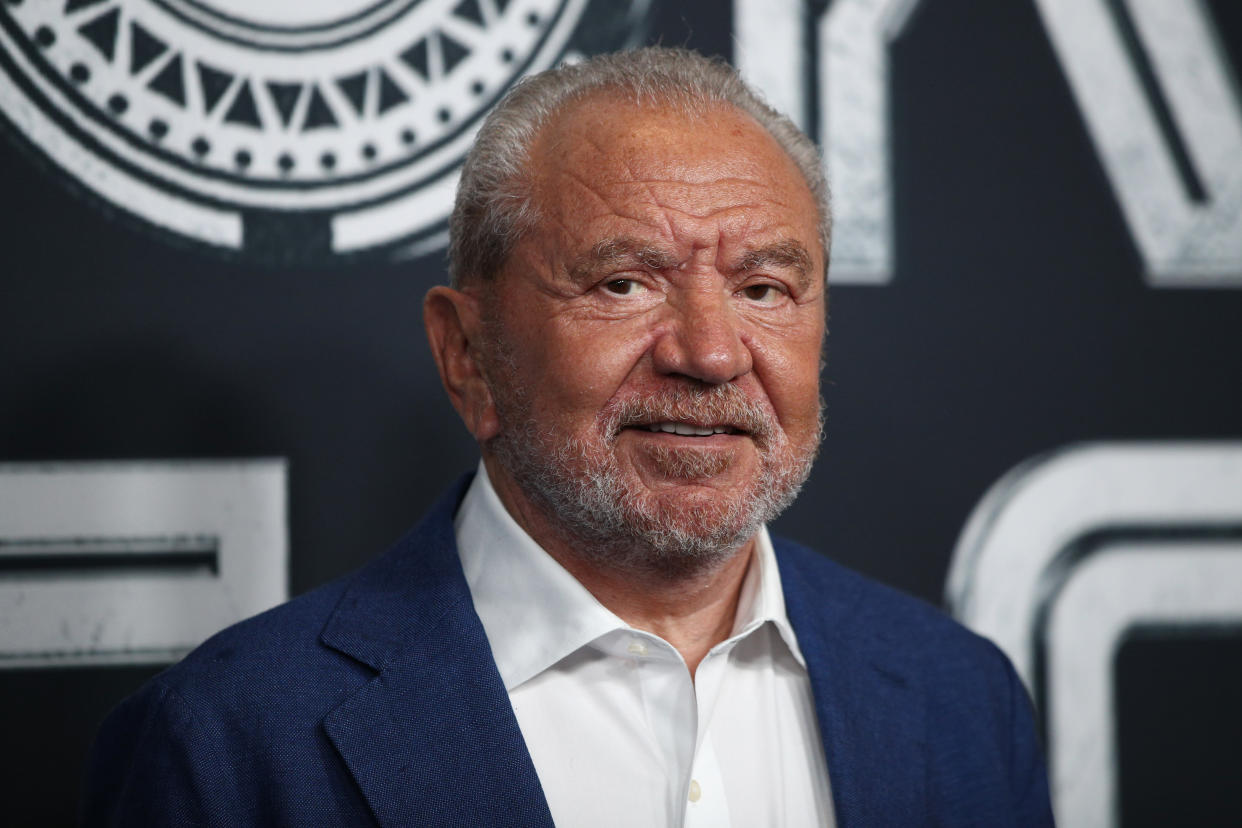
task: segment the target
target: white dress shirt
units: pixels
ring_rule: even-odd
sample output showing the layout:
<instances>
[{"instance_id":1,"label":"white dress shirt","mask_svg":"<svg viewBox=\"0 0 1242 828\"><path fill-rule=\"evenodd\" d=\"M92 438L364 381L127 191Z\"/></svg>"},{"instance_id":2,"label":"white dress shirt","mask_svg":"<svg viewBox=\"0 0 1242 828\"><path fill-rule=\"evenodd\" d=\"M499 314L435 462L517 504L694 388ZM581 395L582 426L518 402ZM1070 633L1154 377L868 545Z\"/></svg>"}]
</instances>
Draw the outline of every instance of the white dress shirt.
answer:
<instances>
[{"instance_id":1,"label":"white dress shirt","mask_svg":"<svg viewBox=\"0 0 1242 828\"><path fill-rule=\"evenodd\" d=\"M834 824L827 771L806 666L786 614L774 553L766 529L760 531L742 589L732 634L707 654L693 679L679 652L660 637L631 627L609 610L539 546L508 514L481 466L455 518L456 537L467 583L557 826L583 826L737 826L830 826Z\"/></svg>"}]
</instances>

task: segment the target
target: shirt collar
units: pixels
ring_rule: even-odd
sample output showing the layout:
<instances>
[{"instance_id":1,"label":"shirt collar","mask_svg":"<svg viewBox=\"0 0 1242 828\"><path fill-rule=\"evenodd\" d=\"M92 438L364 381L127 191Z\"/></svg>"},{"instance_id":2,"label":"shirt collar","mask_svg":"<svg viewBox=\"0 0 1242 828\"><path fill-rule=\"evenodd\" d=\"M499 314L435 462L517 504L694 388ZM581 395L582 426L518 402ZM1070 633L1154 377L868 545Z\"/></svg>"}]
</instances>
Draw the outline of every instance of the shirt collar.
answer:
<instances>
[{"instance_id":1,"label":"shirt collar","mask_svg":"<svg viewBox=\"0 0 1242 828\"><path fill-rule=\"evenodd\" d=\"M454 519L458 549L466 579L505 688L510 691L589 643L613 631L631 629L623 620L601 604L585 587L547 553L516 523L500 501L481 462L477 473ZM730 643L746 636L770 620L798 662L806 667L787 617L773 548L765 526L756 535L756 553L744 579Z\"/></svg>"},{"instance_id":2,"label":"shirt collar","mask_svg":"<svg viewBox=\"0 0 1242 828\"><path fill-rule=\"evenodd\" d=\"M774 548L766 526L761 526L756 535L755 552L742 585L734 626L729 641L736 641L768 622L772 623L798 663L805 669L806 663L787 615Z\"/></svg>"}]
</instances>

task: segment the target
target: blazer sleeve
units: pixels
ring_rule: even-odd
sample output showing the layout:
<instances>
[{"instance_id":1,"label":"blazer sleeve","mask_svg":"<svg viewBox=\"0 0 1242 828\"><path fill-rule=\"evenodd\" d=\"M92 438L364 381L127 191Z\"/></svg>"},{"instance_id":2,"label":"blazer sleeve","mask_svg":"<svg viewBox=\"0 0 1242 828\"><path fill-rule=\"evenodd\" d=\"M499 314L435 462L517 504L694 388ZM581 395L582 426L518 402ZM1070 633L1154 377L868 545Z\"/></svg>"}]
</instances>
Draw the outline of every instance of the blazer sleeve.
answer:
<instances>
[{"instance_id":1,"label":"blazer sleeve","mask_svg":"<svg viewBox=\"0 0 1242 828\"><path fill-rule=\"evenodd\" d=\"M1041 828L1054 825L1043 746L1037 735L1032 701L1011 663L1000 651L996 651L1006 673L1011 752L1009 765L1011 791L1015 824L1024 827Z\"/></svg>"},{"instance_id":2,"label":"blazer sleeve","mask_svg":"<svg viewBox=\"0 0 1242 828\"><path fill-rule=\"evenodd\" d=\"M198 718L188 704L175 690L156 681L123 703L106 719L94 743L88 765L80 823L86 826L177 825L207 826L247 824L246 816L238 811L237 788L218 735Z\"/></svg>"}]
</instances>

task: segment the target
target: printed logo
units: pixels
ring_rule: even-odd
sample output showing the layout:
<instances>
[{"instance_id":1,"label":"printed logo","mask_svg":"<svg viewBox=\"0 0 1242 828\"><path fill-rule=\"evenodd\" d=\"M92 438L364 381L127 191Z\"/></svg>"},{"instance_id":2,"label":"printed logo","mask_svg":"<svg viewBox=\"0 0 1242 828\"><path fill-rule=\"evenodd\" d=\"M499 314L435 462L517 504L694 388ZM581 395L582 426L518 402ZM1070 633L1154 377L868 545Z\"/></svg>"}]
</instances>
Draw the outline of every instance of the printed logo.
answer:
<instances>
[{"instance_id":1,"label":"printed logo","mask_svg":"<svg viewBox=\"0 0 1242 828\"><path fill-rule=\"evenodd\" d=\"M1188 0L1036 0L1038 8L1141 257L1148 283L1156 287L1242 287L1242 165L1242 109L1229 63L1207 5ZM838 283L881 284L893 278L894 258L888 98L889 46L904 30L920 0L834 0L826 5L805 0L734 0L737 64L744 75L823 146L825 168L834 196L833 280Z\"/></svg>"},{"instance_id":2,"label":"printed logo","mask_svg":"<svg viewBox=\"0 0 1242 828\"><path fill-rule=\"evenodd\" d=\"M955 617L1004 649L1032 693L1044 725L1053 802L1058 824L1066 826L1120 825L1119 733L1115 674L1122 645L1141 630L1163 635L1242 629L1242 444L1235 442L1085 443L1022 463L995 483L973 512L954 551L945 595Z\"/></svg>"},{"instance_id":3,"label":"printed logo","mask_svg":"<svg viewBox=\"0 0 1242 828\"><path fill-rule=\"evenodd\" d=\"M1116 0L1036 0L1039 9L1141 257L1148 282L1155 287L1242 287L1242 117L1236 82L1207 4L1186 0L1123 2Z\"/></svg>"},{"instance_id":4,"label":"printed logo","mask_svg":"<svg viewBox=\"0 0 1242 828\"><path fill-rule=\"evenodd\" d=\"M832 190L833 218L832 282L839 284L885 284L893 278L894 258L889 122L889 46L902 32L920 0L835 0L818 13L807 0L734 0L737 67L769 100L823 146L825 172ZM804 48L790 48L790 44L804 44Z\"/></svg>"},{"instance_id":5,"label":"printed logo","mask_svg":"<svg viewBox=\"0 0 1242 828\"><path fill-rule=\"evenodd\" d=\"M288 599L287 466L283 458L227 461L100 462L0 464L0 669L164 663L174 662L218 630Z\"/></svg>"},{"instance_id":6,"label":"printed logo","mask_svg":"<svg viewBox=\"0 0 1242 828\"><path fill-rule=\"evenodd\" d=\"M483 114L517 78L584 53L622 48L644 39L649 0L298 0L2 0L0 25L0 111L31 143L94 193L161 229L250 257L291 263L370 253L389 256L413 253L442 244L458 168Z\"/></svg>"}]
</instances>

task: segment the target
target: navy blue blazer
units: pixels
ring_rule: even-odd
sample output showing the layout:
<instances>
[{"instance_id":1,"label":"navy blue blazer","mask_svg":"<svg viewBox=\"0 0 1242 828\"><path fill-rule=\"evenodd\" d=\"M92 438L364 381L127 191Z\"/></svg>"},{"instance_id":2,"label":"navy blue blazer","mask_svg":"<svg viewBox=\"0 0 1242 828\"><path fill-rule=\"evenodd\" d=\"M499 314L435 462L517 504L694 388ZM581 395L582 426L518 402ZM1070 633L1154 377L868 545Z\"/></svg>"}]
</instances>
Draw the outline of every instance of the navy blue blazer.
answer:
<instances>
[{"instance_id":1,"label":"navy blue blazer","mask_svg":"<svg viewBox=\"0 0 1242 828\"><path fill-rule=\"evenodd\" d=\"M332 825L433 826L552 825L549 809L470 596L456 552L452 518L467 482L463 480L442 498L421 523L387 553L355 573L217 634L120 705L103 724L92 753L83 813L86 825ZM886 826L1043 826L1052 824L1045 772L1027 694L1000 650L923 603L873 583L804 548L777 539L776 553L789 616L808 664L838 823L843 828Z\"/></svg>"}]
</instances>

